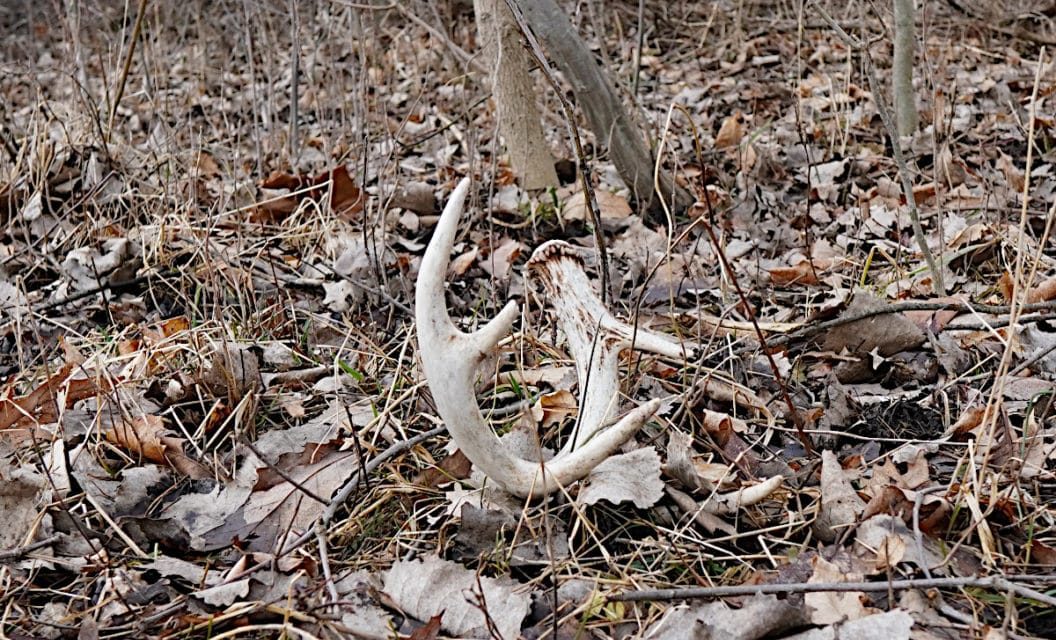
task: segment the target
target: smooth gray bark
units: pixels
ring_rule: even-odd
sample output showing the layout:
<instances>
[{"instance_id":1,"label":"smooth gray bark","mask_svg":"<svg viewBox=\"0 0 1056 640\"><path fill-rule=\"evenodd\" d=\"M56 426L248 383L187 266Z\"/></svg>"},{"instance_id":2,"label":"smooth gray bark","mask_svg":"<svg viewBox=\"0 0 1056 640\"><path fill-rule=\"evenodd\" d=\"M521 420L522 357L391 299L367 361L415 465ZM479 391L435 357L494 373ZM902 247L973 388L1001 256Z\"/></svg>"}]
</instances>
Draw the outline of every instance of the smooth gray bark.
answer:
<instances>
[{"instance_id":1,"label":"smooth gray bark","mask_svg":"<svg viewBox=\"0 0 1056 640\"><path fill-rule=\"evenodd\" d=\"M563 10L552 0L526 0L518 3L534 33L550 53L550 57L570 83L578 106L583 112L600 146L608 150L617 171L642 205L653 210L660 205L654 189L654 159L639 130L622 104L607 73L600 67ZM673 209L684 209L696 200L685 190L677 186L668 174L661 172L659 182L662 197Z\"/></svg>"},{"instance_id":2,"label":"smooth gray bark","mask_svg":"<svg viewBox=\"0 0 1056 640\"><path fill-rule=\"evenodd\" d=\"M918 118L913 87L913 72L915 37L914 28L914 0L893 0L895 27L893 73L893 90L898 132L900 136L908 136L913 134L917 128Z\"/></svg>"}]
</instances>

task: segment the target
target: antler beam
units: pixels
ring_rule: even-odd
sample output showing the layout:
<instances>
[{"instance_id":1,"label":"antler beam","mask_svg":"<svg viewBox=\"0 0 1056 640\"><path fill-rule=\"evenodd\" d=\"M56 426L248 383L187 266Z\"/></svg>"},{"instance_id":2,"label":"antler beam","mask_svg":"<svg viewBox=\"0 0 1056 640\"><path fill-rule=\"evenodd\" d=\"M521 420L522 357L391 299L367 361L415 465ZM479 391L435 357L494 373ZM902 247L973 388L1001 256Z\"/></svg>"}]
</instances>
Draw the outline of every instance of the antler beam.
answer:
<instances>
[{"instance_id":1,"label":"antler beam","mask_svg":"<svg viewBox=\"0 0 1056 640\"><path fill-rule=\"evenodd\" d=\"M458 448L487 476L513 495L539 498L584 477L630 438L656 412L661 400L646 401L609 426L618 411L619 386L618 369L620 352L631 347L673 358L685 357L684 347L666 336L631 327L609 313L592 289L579 259L569 244L553 240L539 247L528 262L529 270L541 279L548 293L577 366L580 401L576 432L550 461L527 460L510 453L485 420L473 392L480 364L497 349L499 341L508 334L519 311L517 303L509 302L496 317L475 332L466 334L455 327L446 308L444 284L459 219L471 183L464 178L453 192L441 216L420 266L416 291L416 321L422 365L438 410Z\"/></svg>"}]
</instances>

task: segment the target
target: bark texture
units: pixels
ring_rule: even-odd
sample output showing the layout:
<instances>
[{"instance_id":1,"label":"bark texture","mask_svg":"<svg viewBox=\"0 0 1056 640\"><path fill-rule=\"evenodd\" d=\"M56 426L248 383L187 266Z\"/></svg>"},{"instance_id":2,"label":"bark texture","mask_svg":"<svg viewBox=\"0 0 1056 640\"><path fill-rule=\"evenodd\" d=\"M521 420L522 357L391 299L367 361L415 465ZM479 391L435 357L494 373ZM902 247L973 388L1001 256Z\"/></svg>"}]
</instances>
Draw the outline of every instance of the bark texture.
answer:
<instances>
[{"instance_id":1,"label":"bark texture","mask_svg":"<svg viewBox=\"0 0 1056 640\"><path fill-rule=\"evenodd\" d=\"M608 151L622 179L630 187L641 204L654 210L659 204L654 188L654 158L642 135L624 107L607 73L600 67L565 13L554 0L527 0L518 3L536 36L547 49L553 61L571 84L577 104L584 114L600 146ZM696 200L686 191L675 184L669 175L662 172L659 178L661 196L675 209L684 209Z\"/></svg>"},{"instance_id":2,"label":"bark texture","mask_svg":"<svg viewBox=\"0 0 1056 640\"><path fill-rule=\"evenodd\" d=\"M914 25L914 0L894 0L894 12L895 28L893 74L894 99L898 132L900 136L908 136L913 134L917 128L918 118L913 87L913 69L915 40Z\"/></svg>"},{"instance_id":3,"label":"bark texture","mask_svg":"<svg viewBox=\"0 0 1056 640\"><path fill-rule=\"evenodd\" d=\"M529 72L528 55L523 46L520 32L512 15L504 0L474 0L477 28L486 67L490 69L493 93L497 107L500 135L507 151L514 174L520 178L522 187L530 191L559 185L553 159L543 132L532 78Z\"/></svg>"}]
</instances>

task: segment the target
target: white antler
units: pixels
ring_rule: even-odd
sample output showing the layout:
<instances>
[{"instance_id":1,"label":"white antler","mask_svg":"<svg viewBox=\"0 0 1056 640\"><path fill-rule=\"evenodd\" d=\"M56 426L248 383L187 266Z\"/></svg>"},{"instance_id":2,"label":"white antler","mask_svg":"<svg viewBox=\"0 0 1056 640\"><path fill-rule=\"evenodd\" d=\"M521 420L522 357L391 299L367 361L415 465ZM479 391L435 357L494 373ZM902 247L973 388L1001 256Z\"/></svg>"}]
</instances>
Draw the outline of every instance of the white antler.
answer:
<instances>
[{"instance_id":1,"label":"white antler","mask_svg":"<svg viewBox=\"0 0 1056 640\"><path fill-rule=\"evenodd\" d=\"M528 262L529 268L540 277L551 298L577 366L580 402L576 431L556 457L543 463L511 455L481 415L474 390L479 365L496 349L499 341L509 332L519 309L512 301L492 320L472 334L463 333L452 324L445 302L444 283L457 226L470 184L467 178L458 184L443 212L422 261L417 281L416 300L416 321L422 364L438 410L459 449L487 476L517 497L539 497L584 477L601 462L610 456L650 418L659 406L660 400L651 400L632 410L611 426L605 428L617 412L619 391L618 368L620 352L631 346L677 359L685 356L680 344L662 335L636 329L612 316L598 299L570 245L552 240L539 247Z\"/></svg>"}]
</instances>

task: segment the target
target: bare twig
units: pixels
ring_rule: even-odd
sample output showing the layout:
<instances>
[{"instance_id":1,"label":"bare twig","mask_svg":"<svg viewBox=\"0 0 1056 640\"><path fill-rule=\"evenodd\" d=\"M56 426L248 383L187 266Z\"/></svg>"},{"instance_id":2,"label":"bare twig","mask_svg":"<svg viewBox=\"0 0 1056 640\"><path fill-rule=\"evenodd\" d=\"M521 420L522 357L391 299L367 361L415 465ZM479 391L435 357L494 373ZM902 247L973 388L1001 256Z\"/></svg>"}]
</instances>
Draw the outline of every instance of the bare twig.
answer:
<instances>
[{"instance_id":1,"label":"bare twig","mask_svg":"<svg viewBox=\"0 0 1056 640\"><path fill-rule=\"evenodd\" d=\"M441 41L460 62L472 68L477 72L486 73L488 69L477 58L468 53L451 40L447 35L418 16L409 8L404 6L405 2L396 2L384 7L386 9L393 8L400 12L402 16L424 29L431 35Z\"/></svg>"},{"instance_id":2,"label":"bare twig","mask_svg":"<svg viewBox=\"0 0 1056 640\"><path fill-rule=\"evenodd\" d=\"M146 10L147 0L140 0L132 33L129 42L121 73L113 100L110 106L105 142L109 143L112 136L115 116L124 92L131 66L137 43L141 33L143 20Z\"/></svg>"},{"instance_id":3,"label":"bare twig","mask_svg":"<svg viewBox=\"0 0 1056 640\"><path fill-rule=\"evenodd\" d=\"M18 560L33 551L50 545L60 540L61 536L57 534L32 543L16 547L0 550L0 562L7 561Z\"/></svg>"},{"instance_id":4,"label":"bare twig","mask_svg":"<svg viewBox=\"0 0 1056 640\"><path fill-rule=\"evenodd\" d=\"M699 599L754 595L832 592L884 592L890 590L956 588L970 587L1007 591L1056 607L1056 598L1018 583L1027 581L1050 582L1056 580L1055 576L992 576L988 577L961 577L910 579L870 582L865 581L743 585L730 586L659 589L629 591L608 596L608 601L661 601L687 599Z\"/></svg>"},{"instance_id":5,"label":"bare twig","mask_svg":"<svg viewBox=\"0 0 1056 640\"><path fill-rule=\"evenodd\" d=\"M891 144L894 160L898 169L903 192L909 212L913 233L933 279L934 289L943 296L946 292L941 272L927 243L927 238L924 232L916 204L907 164L905 160L897 127L883 97L882 88L877 78L874 65L867 44L850 35L818 4L817 0L810 0L814 7L835 32L848 46L862 55L869 84L878 111Z\"/></svg>"},{"instance_id":6,"label":"bare twig","mask_svg":"<svg viewBox=\"0 0 1056 640\"><path fill-rule=\"evenodd\" d=\"M871 309L821 322L805 325L794 331L767 341L770 347L780 346L796 340L819 334L830 329L873 317L909 311L963 310L977 313L1000 314L1009 314L1013 308L1009 305L991 305L968 302L931 302L909 301L890 304L878 309ZM1056 311L1056 300L1022 305L1019 307L1023 311ZM969 328L950 324L947 329Z\"/></svg>"},{"instance_id":7,"label":"bare twig","mask_svg":"<svg viewBox=\"0 0 1056 640\"><path fill-rule=\"evenodd\" d=\"M705 194L704 200L708 214L706 222L703 216L696 220L704 227L714 252L718 257L723 270L727 275L733 285L743 309L751 323L763 353L766 357L773 376L797 433L798 438L808 453L815 453L813 444L805 432L804 420L792 400L786 384L773 355L765 335L760 326L756 315L738 279L714 230L714 223L716 215L712 202L701 177L702 190ZM691 127L698 161L703 164L703 149L696 127L687 111L679 105L678 108L686 115Z\"/></svg>"}]
</instances>

